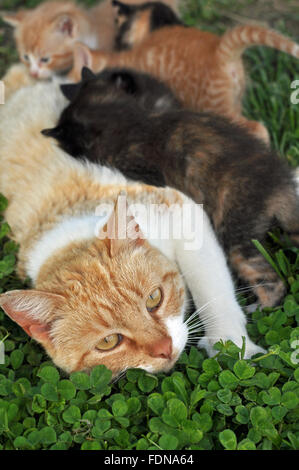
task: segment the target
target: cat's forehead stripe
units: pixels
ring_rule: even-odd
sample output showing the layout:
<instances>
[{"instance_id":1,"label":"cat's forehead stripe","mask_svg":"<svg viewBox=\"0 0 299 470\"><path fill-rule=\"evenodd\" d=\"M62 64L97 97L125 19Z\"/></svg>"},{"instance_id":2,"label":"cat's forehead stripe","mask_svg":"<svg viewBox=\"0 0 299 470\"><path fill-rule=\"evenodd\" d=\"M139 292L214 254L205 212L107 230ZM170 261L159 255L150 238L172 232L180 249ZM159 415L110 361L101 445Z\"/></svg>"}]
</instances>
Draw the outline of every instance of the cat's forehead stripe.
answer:
<instances>
[{"instance_id":1,"label":"cat's forehead stripe","mask_svg":"<svg viewBox=\"0 0 299 470\"><path fill-rule=\"evenodd\" d=\"M166 273L165 274L162 279L162 282L164 282L168 280L174 279L178 274L177 272L173 271Z\"/></svg>"}]
</instances>

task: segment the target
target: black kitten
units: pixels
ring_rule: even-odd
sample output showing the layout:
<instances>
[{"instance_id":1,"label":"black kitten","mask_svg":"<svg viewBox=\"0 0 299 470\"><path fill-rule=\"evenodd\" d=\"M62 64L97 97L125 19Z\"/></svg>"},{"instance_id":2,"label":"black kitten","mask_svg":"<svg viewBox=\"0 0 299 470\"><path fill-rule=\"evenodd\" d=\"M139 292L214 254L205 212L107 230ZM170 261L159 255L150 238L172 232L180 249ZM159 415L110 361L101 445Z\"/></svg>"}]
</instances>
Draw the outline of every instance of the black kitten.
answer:
<instances>
[{"instance_id":1,"label":"black kitten","mask_svg":"<svg viewBox=\"0 0 299 470\"><path fill-rule=\"evenodd\" d=\"M83 116L89 114L90 118L85 128L79 116L80 125L75 129L75 123L61 117L61 121L64 120L64 125L53 129L46 129L41 132L46 136L56 138L61 144L64 150L74 156L79 158L85 155L86 149L90 144L93 137L91 128L96 131L93 125L93 120L101 121L104 129L106 126L106 113L99 115L99 102L97 97L101 97L102 103L108 114L110 109L116 120L117 134L114 143L116 149L122 146L120 138L122 131L119 125L128 113L126 106L128 96L132 97L133 108L131 114L131 119L137 111L137 107L142 114L149 112L158 114L167 110L180 109L181 105L166 85L146 74L141 73L135 74L133 70L115 68L106 70L96 75L85 67L82 71L82 81L77 84L67 84L61 85L61 90L68 100L77 103L79 113L83 110ZM117 110L112 104L117 101ZM123 98L123 106L120 105ZM75 132L76 137L72 138ZM161 181L156 184L161 185ZM84 96L83 100L79 97Z\"/></svg>"},{"instance_id":2,"label":"black kitten","mask_svg":"<svg viewBox=\"0 0 299 470\"><path fill-rule=\"evenodd\" d=\"M299 241L299 205L295 187L290 170L276 154L242 128L223 117L205 113L198 113L170 106L163 107L157 112L154 106L141 106L140 74L133 72L116 72L111 82L111 71L83 81L80 85L61 89L70 97L69 90L73 89L74 97L70 105L63 111L57 127L43 133L57 139L62 148L77 158L84 157L93 162L118 168L128 178L159 186L167 185L182 191L199 203L203 203L232 266L238 273L240 277L251 285L257 285L254 289L262 305L273 305L279 301L284 291L284 285L276 273L252 244L251 239L263 241L268 231L277 223ZM148 76L151 82L156 81Z\"/></svg>"},{"instance_id":3,"label":"black kitten","mask_svg":"<svg viewBox=\"0 0 299 470\"><path fill-rule=\"evenodd\" d=\"M118 14L116 22L118 26L118 33L115 42L115 48L118 50L124 50L130 48L132 44L128 40L128 36L133 26L135 27L139 21L143 23L143 28L146 23L148 29L147 34L157 29L167 26L183 25L183 24L172 9L168 6L161 2L147 2L140 5L128 5L117 0L112 0L112 4L118 8ZM149 14L149 17L144 16Z\"/></svg>"}]
</instances>

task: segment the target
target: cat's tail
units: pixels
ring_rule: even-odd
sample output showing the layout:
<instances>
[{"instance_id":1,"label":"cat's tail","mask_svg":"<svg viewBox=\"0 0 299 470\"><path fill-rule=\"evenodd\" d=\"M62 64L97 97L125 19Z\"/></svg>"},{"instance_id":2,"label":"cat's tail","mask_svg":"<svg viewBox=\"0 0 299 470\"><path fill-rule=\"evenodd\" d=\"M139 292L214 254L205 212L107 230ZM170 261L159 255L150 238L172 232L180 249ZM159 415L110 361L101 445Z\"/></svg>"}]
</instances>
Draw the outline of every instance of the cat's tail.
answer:
<instances>
[{"instance_id":1,"label":"cat's tail","mask_svg":"<svg viewBox=\"0 0 299 470\"><path fill-rule=\"evenodd\" d=\"M225 33L222 37L217 50L218 58L226 62L226 63L240 57L246 48L256 45L262 45L270 47L289 54L298 59L299 59L299 45L285 36L269 29L255 25L246 25L244 26L238 26Z\"/></svg>"}]
</instances>

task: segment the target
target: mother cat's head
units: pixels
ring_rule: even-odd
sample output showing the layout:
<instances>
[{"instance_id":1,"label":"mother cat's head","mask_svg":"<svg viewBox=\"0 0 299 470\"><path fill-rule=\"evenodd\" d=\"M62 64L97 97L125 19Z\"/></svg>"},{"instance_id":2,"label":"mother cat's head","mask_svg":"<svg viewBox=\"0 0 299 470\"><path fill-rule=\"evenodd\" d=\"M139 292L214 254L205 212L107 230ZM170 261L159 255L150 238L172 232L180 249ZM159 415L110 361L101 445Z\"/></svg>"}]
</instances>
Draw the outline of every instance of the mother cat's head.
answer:
<instances>
[{"instance_id":1,"label":"mother cat's head","mask_svg":"<svg viewBox=\"0 0 299 470\"><path fill-rule=\"evenodd\" d=\"M142 368L150 372L167 371L173 366L185 346L187 338L187 328L183 321L185 298L185 289L176 265L145 240L139 238L135 240L130 237L126 239L109 238L75 242L55 252L42 266L35 283L36 290L12 291L0 296L0 304L9 317L20 325L29 335L42 344L55 363L69 373L78 370L89 370L96 365L103 364L113 371L114 376L129 368Z\"/></svg>"}]
</instances>

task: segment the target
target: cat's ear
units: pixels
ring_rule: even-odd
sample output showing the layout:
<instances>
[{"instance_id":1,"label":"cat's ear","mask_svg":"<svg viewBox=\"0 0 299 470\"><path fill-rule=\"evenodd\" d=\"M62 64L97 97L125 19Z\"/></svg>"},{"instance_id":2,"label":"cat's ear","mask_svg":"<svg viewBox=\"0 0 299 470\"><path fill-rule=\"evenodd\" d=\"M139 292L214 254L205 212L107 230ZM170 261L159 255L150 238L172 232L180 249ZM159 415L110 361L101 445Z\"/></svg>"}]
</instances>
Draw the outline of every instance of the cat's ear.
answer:
<instances>
[{"instance_id":1,"label":"cat's ear","mask_svg":"<svg viewBox=\"0 0 299 470\"><path fill-rule=\"evenodd\" d=\"M94 68L99 72L105 68L109 57L105 52L99 51L92 51L85 45L81 43L76 42L74 46L73 68L69 76L72 81L80 81L81 77L81 72L84 66L92 70Z\"/></svg>"},{"instance_id":2,"label":"cat's ear","mask_svg":"<svg viewBox=\"0 0 299 470\"><path fill-rule=\"evenodd\" d=\"M118 14L121 15L125 15L127 16L131 14L136 10L136 6L132 5L129 5L125 3L121 2L117 0L112 0L112 5L117 8L118 8Z\"/></svg>"},{"instance_id":3,"label":"cat's ear","mask_svg":"<svg viewBox=\"0 0 299 470\"><path fill-rule=\"evenodd\" d=\"M65 36L67 36L71 38L75 38L77 35L77 31L78 29L76 20L71 16L67 14L63 14L58 16L55 21L55 31Z\"/></svg>"},{"instance_id":4,"label":"cat's ear","mask_svg":"<svg viewBox=\"0 0 299 470\"><path fill-rule=\"evenodd\" d=\"M107 222L100 232L99 237L100 239L104 239L108 247L108 250L111 258L115 257L121 250L129 246L135 248L142 245L145 241L145 239L138 224L129 209L125 192L120 192L113 210Z\"/></svg>"},{"instance_id":5,"label":"cat's ear","mask_svg":"<svg viewBox=\"0 0 299 470\"><path fill-rule=\"evenodd\" d=\"M53 322L55 312L65 304L65 298L61 295L35 290L14 290L1 295L0 296L0 305L6 314L15 322L31 337L42 344L46 347L50 345L51 341L50 334L51 326Z\"/></svg>"},{"instance_id":6,"label":"cat's ear","mask_svg":"<svg viewBox=\"0 0 299 470\"><path fill-rule=\"evenodd\" d=\"M135 79L133 75L128 72L116 72L111 75L111 80L115 85L117 89L120 89L124 91L129 94L134 94L137 90L137 84Z\"/></svg>"},{"instance_id":7,"label":"cat's ear","mask_svg":"<svg viewBox=\"0 0 299 470\"><path fill-rule=\"evenodd\" d=\"M86 81L95 78L96 76L92 71L91 69L85 66L82 69L81 73L81 77L82 81Z\"/></svg>"},{"instance_id":8,"label":"cat's ear","mask_svg":"<svg viewBox=\"0 0 299 470\"><path fill-rule=\"evenodd\" d=\"M74 50L74 68L77 72L78 74L82 72L83 67L92 68L92 55L90 49L86 45L77 42L75 45Z\"/></svg>"},{"instance_id":9,"label":"cat's ear","mask_svg":"<svg viewBox=\"0 0 299 470\"><path fill-rule=\"evenodd\" d=\"M79 84L62 84L60 87L61 90L63 94L69 101L73 101L79 92L81 88L81 85Z\"/></svg>"},{"instance_id":10,"label":"cat's ear","mask_svg":"<svg viewBox=\"0 0 299 470\"><path fill-rule=\"evenodd\" d=\"M59 126L58 126L54 128L44 129L40 133L46 137L50 137L56 139L58 139L61 134L62 128Z\"/></svg>"},{"instance_id":11,"label":"cat's ear","mask_svg":"<svg viewBox=\"0 0 299 470\"><path fill-rule=\"evenodd\" d=\"M5 23L9 24L14 27L18 27L24 19L25 17L28 13L26 10L19 10L17 13L13 14L0 14L0 15Z\"/></svg>"}]
</instances>

